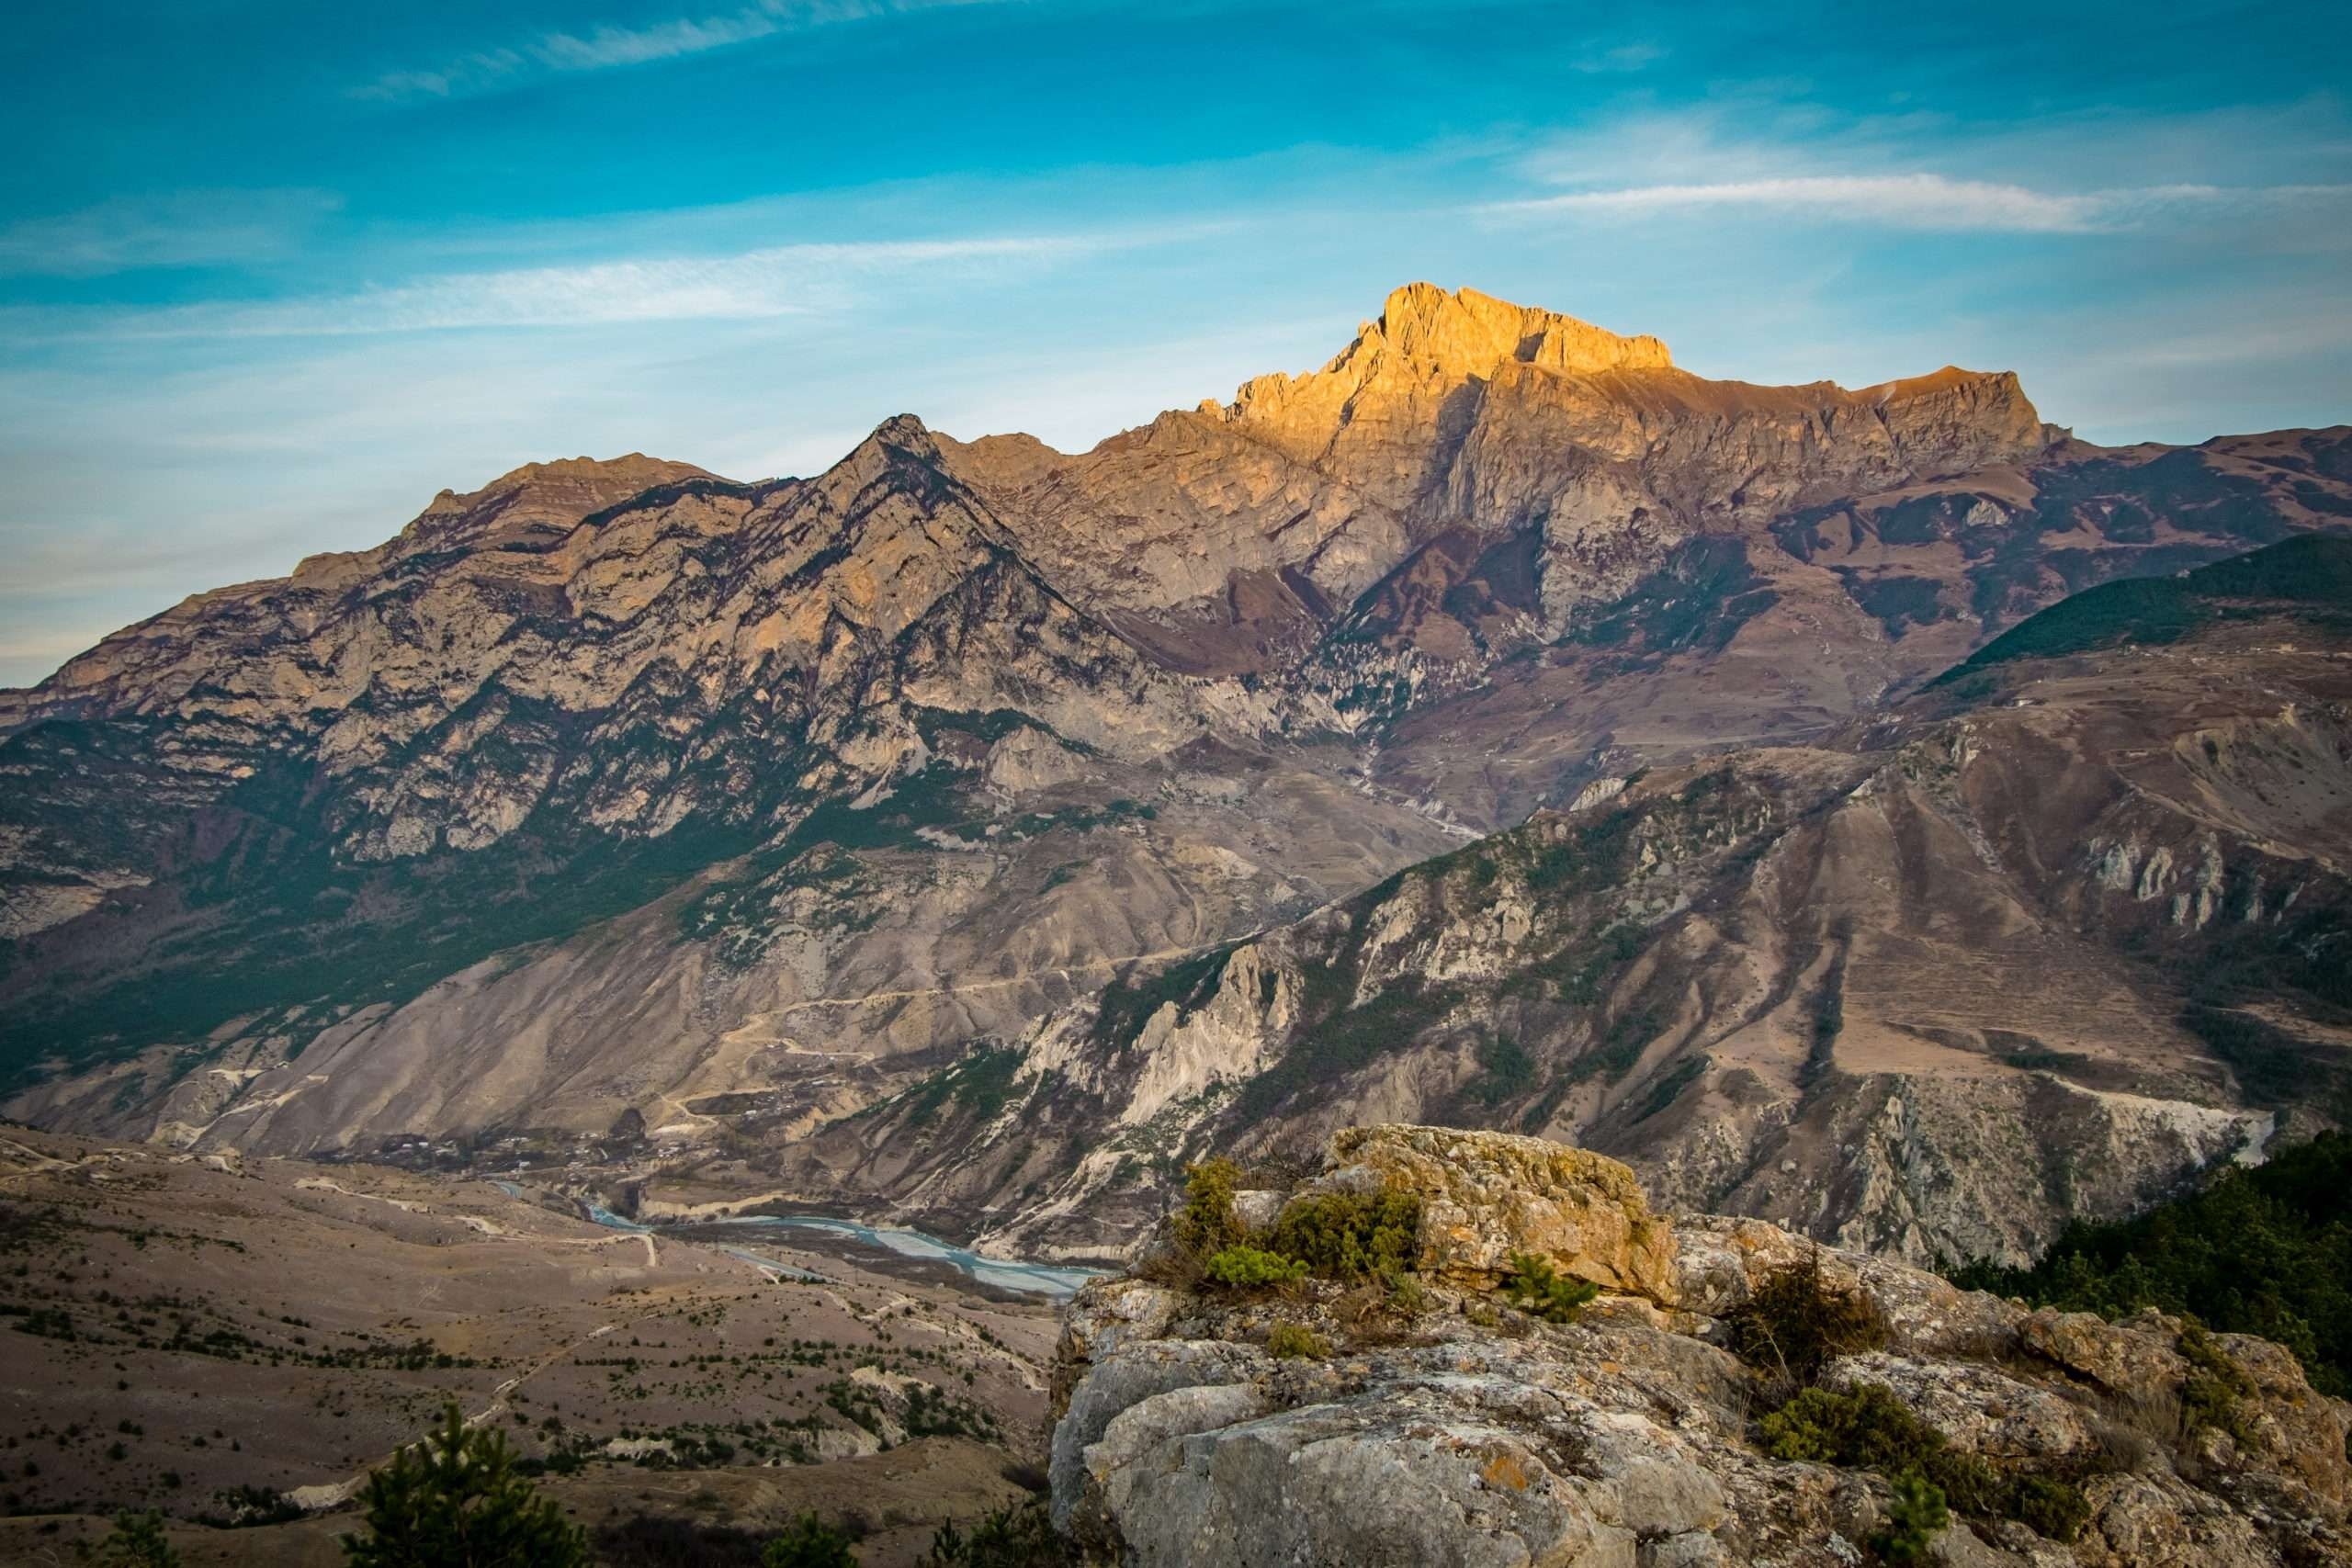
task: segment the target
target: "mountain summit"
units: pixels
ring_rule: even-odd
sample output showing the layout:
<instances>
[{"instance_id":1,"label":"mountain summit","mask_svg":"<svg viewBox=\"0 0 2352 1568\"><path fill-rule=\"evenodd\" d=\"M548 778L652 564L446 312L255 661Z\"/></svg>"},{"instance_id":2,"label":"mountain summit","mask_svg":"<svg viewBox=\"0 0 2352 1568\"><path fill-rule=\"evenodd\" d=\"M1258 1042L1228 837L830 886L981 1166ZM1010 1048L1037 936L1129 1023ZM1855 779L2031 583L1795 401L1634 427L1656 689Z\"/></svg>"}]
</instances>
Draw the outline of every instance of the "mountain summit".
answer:
<instances>
[{"instance_id":1,"label":"mountain summit","mask_svg":"<svg viewBox=\"0 0 2352 1568\"><path fill-rule=\"evenodd\" d=\"M1652 336L1623 337L1560 313L1516 305L1468 288L1449 293L1431 284L1416 281L1390 293L1379 319L1361 324L1356 338L1320 371L1296 379L1278 372L1243 384L1229 412L1234 418L1270 417L1277 409L1335 400L1343 403L1376 377L1385 375L1447 385L1492 377L1500 366L1518 362L1561 373L1587 375L1613 371L1670 368L1672 360L1665 344Z\"/></svg>"}]
</instances>

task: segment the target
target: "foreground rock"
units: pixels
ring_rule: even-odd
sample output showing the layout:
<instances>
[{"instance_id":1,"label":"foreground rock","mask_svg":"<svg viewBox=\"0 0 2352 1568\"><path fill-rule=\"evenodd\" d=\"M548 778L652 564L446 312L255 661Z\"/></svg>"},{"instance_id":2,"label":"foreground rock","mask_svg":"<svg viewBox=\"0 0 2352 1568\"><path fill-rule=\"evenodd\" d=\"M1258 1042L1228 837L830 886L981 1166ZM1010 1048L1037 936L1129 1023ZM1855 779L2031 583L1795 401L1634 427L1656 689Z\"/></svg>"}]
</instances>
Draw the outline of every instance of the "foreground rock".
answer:
<instances>
[{"instance_id":1,"label":"foreground rock","mask_svg":"<svg viewBox=\"0 0 2352 1568\"><path fill-rule=\"evenodd\" d=\"M1763 1418L1806 1381L1833 1401L1874 1384L1907 1410L1953 1473L1987 1477L2008 1504L1951 1516L1929 1539L1934 1558L1950 1563L2294 1565L2352 1561L2346 1438L2352 1405L2316 1394L2280 1347L2147 1314L2123 1324L2023 1308L1884 1260L1822 1250L1759 1221L1651 1216L1625 1168L1591 1154L1501 1134L1393 1126L1341 1133L1304 1196L1346 1188L1371 1173L1423 1201L1421 1277L1403 1290L1317 1279L1279 1293L1123 1277L1089 1287L1068 1312L1057 1364L1052 1472L1056 1520L1091 1551L1134 1564L1667 1565L1866 1562L1899 1525L1889 1476L1877 1469L1773 1458ZM1800 1380L1733 1353L1762 1292L1817 1266L1816 1288L1872 1328ZM1530 1252L1610 1290L1571 1324L1548 1323L1515 1309L1459 1260ZM1270 1355L1269 1334L1284 1325L1322 1336L1329 1354ZM2224 1392L2209 1421L2184 1420L2183 1408L2220 1386ZM1236 1203L1239 1214L1274 1213L1280 1196ZM1645 1237L1629 1269L1623 1238Z\"/></svg>"}]
</instances>

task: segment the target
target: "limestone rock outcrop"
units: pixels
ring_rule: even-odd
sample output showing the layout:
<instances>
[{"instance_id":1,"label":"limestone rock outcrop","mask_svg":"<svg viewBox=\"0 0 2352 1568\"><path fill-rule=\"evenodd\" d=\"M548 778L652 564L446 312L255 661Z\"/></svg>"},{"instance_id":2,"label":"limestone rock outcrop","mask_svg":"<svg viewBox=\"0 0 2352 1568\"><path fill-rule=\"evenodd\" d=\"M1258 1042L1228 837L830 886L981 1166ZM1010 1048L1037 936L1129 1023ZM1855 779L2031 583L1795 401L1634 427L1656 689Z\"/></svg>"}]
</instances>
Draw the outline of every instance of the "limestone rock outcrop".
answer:
<instances>
[{"instance_id":1,"label":"limestone rock outcrop","mask_svg":"<svg viewBox=\"0 0 2352 1568\"><path fill-rule=\"evenodd\" d=\"M1891 1399L1962 1465L2025 1506L1957 1507L1930 1547L1942 1563L2256 1568L2352 1561L2349 1404L2315 1394L2280 1347L2238 1336L2215 1341L2244 1381L2223 1428L2183 1421L2182 1323L2150 1314L2120 1325L2039 1314L1880 1259L1819 1249L1760 1222L1698 1219L1679 1224L1681 1308L1664 1311L1645 1295L1607 1294L1567 1325L1532 1318L1489 1292L1423 1280L1406 1304L1368 1304L1365 1286L1317 1280L1276 1294L1120 1278L1091 1284L1068 1308L1057 1366L1051 1472L1056 1522L1102 1559L1145 1568L1348 1564L1649 1568L1862 1562L1895 1523L1885 1468L1779 1457L1760 1418L1791 1395L1785 1381L1736 1357L1727 1318L1784 1269L1817 1266L1824 1291L1864 1298L1885 1326L1876 1344L1833 1357L1817 1375L1819 1389ZM1623 1204L1623 1170L1603 1160L1535 1160L1521 1138L1386 1126L1336 1137L1318 1182L1343 1179L1369 1150L1410 1150L1417 1158L1390 1167L1403 1184L1429 1181L1419 1158L1463 1168L1440 1191L1485 1194L1507 1213L1444 1222L1504 1228L1581 1182L1594 1211ZM1323 1336L1318 1347L1267 1348L1275 1327Z\"/></svg>"},{"instance_id":2,"label":"limestone rock outcrop","mask_svg":"<svg viewBox=\"0 0 2352 1568\"><path fill-rule=\"evenodd\" d=\"M1661 1218L1652 1215L1634 1171L1607 1156L1535 1137L1438 1127L1387 1125L1343 1130L1330 1141L1330 1168L1317 1185L1408 1192L1421 1203L1419 1273L1429 1280L1464 1289L1492 1290L1519 1253L1551 1257L1568 1273L1609 1289L1672 1305L1676 1299L1676 1258L1671 1232Z\"/></svg>"}]
</instances>

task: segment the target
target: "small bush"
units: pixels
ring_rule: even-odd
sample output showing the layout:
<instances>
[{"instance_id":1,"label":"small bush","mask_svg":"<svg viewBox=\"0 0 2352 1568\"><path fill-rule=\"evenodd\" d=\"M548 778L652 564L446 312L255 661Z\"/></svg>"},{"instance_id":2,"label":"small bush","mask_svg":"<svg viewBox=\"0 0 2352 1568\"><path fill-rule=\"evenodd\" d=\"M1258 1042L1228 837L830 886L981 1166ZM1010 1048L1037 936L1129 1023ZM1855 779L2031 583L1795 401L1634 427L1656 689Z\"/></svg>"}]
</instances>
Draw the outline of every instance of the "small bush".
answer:
<instances>
[{"instance_id":1,"label":"small bush","mask_svg":"<svg viewBox=\"0 0 2352 1568\"><path fill-rule=\"evenodd\" d=\"M1887 1389L1869 1383L1849 1394L1814 1388L1802 1391L1780 1408L1767 1415L1760 1423L1764 1448L1777 1460L1818 1463L1856 1463L1864 1446L1856 1434L1892 1427L1900 1442L1909 1438L1917 1421Z\"/></svg>"},{"instance_id":2,"label":"small bush","mask_svg":"<svg viewBox=\"0 0 2352 1568\"><path fill-rule=\"evenodd\" d=\"M2050 1477L2028 1474L2018 1479L2012 1486L2008 1513L2043 1537L2061 1542L2073 1542L2090 1516L2090 1505L2079 1487Z\"/></svg>"},{"instance_id":3,"label":"small bush","mask_svg":"<svg viewBox=\"0 0 2352 1568\"><path fill-rule=\"evenodd\" d=\"M1203 1270L1210 1280L1231 1288L1249 1289L1287 1285L1304 1279L1308 1272L1307 1264L1247 1245L1232 1245L1216 1251L1207 1258Z\"/></svg>"},{"instance_id":4,"label":"small bush","mask_svg":"<svg viewBox=\"0 0 2352 1568\"><path fill-rule=\"evenodd\" d=\"M1331 1353L1331 1346L1325 1337L1303 1325L1290 1323L1279 1323L1270 1330L1266 1344L1268 1353L1277 1359L1327 1359Z\"/></svg>"},{"instance_id":5,"label":"small bush","mask_svg":"<svg viewBox=\"0 0 2352 1568\"><path fill-rule=\"evenodd\" d=\"M1385 1290L1385 1304L1391 1311L1407 1317L1417 1316L1429 1310L1430 1303L1428 1293L1411 1273L1398 1272L1384 1279Z\"/></svg>"},{"instance_id":6,"label":"small bush","mask_svg":"<svg viewBox=\"0 0 2352 1568\"><path fill-rule=\"evenodd\" d=\"M857 1568L851 1537L842 1529L824 1524L814 1511L801 1513L785 1531L766 1544L762 1558L763 1568Z\"/></svg>"},{"instance_id":7,"label":"small bush","mask_svg":"<svg viewBox=\"0 0 2352 1568\"><path fill-rule=\"evenodd\" d=\"M1977 1455L1953 1447L1883 1384L1862 1384L1847 1393L1808 1387L1762 1420L1763 1445L1775 1458L1869 1469L1896 1479L1915 1475L1932 1485L1939 1507L1946 1502L1965 1513L2017 1519L2054 1540L2071 1540L2088 1517L2088 1505L2078 1488L2057 1477L2028 1472L2002 1472Z\"/></svg>"},{"instance_id":8,"label":"small bush","mask_svg":"<svg viewBox=\"0 0 2352 1568\"><path fill-rule=\"evenodd\" d=\"M1170 1219L1170 1234L1178 1248L1197 1258L1204 1258L1241 1241L1245 1232L1233 1205L1239 1179L1239 1168L1229 1159L1215 1157L1188 1168L1185 1201Z\"/></svg>"},{"instance_id":9,"label":"small bush","mask_svg":"<svg viewBox=\"0 0 2352 1568\"><path fill-rule=\"evenodd\" d=\"M1409 1272L1419 1265L1420 1201L1417 1195L1389 1190L1374 1194L1337 1191L1299 1199L1287 1206L1268 1239L1271 1249L1306 1263L1310 1272L1321 1277L1344 1280Z\"/></svg>"},{"instance_id":10,"label":"small bush","mask_svg":"<svg viewBox=\"0 0 2352 1568\"><path fill-rule=\"evenodd\" d=\"M1916 1470L1894 1479L1889 1528L1874 1543L1879 1553L1889 1563L1905 1564L1928 1562L1932 1537L1949 1525L1948 1503L1941 1490Z\"/></svg>"},{"instance_id":11,"label":"small bush","mask_svg":"<svg viewBox=\"0 0 2352 1568\"><path fill-rule=\"evenodd\" d=\"M2207 1427L2221 1429L2243 1446L2252 1444L2253 1434L2241 1408L2241 1402L2255 1392L2251 1380L2200 1325L2188 1323L2178 1336L2177 1348L2190 1368L2181 1396L2182 1426L2189 1433Z\"/></svg>"},{"instance_id":12,"label":"small bush","mask_svg":"<svg viewBox=\"0 0 2352 1568\"><path fill-rule=\"evenodd\" d=\"M1037 1499L1018 1506L999 1510L982 1518L967 1536L950 1521L939 1529L918 1568L1074 1568L1080 1560L1067 1542L1053 1530L1046 1501Z\"/></svg>"},{"instance_id":13,"label":"small bush","mask_svg":"<svg viewBox=\"0 0 2352 1568\"><path fill-rule=\"evenodd\" d=\"M1513 1253L1510 1260L1510 1270L1502 1283L1502 1292L1520 1309L1553 1324L1572 1323L1600 1291L1593 1281L1559 1274L1548 1260L1535 1254Z\"/></svg>"},{"instance_id":14,"label":"small bush","mask_svg":"<svg viewBox=\"0 0 2352 1568\"><path fill-rule=\"evenodd\" d=\"M1891 1476L1916 1471L1934 1482L1953 1504L1969 1512L1996 1512L2000 1485L1991 1468L1974 1455L1951 1449L1941 1434L1919 1419L1892 1391L1881 1384L1863 1384L1848 1393L1807 1388L1761 1422L1765 1446L1773 1457L1871 1469Z\"/></svg>"},{"instance_id":15,"label":"small bush","mask_svg":"<svg viewBox=\"0 0 2352 1568\"><path fill-rule=\"evenodd\" d=\"M1749 1299L1728 1314L1732 1350L1749 1365L1781 1374L1800 1384L1812 1382L1830 1359L1880 1347L1888 1337L1887 1323L1874 1303L1861 1290L1834 1291L1826 1283L1817 1249L1809 1253L1804 1262L1775 1272L1755 1289Z\"/></svg>"}]
</instances>

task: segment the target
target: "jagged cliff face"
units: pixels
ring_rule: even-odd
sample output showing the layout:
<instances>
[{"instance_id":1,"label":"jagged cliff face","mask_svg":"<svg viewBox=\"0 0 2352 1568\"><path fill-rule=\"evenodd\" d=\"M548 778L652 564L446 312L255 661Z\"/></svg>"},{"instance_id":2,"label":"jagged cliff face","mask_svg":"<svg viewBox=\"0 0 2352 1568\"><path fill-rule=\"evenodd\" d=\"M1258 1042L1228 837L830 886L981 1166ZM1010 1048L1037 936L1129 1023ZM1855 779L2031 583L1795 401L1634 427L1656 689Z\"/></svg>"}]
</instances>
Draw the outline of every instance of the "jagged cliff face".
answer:
<instances>
[{"instance_id":1,"label":"jagged cliff face","mask_svg":"<svg viewBox=\"0 0 2352 1568\"><path fill-rule=\"evenodd\" d=\"M2058 829L2013 863L1978 795L2037 744L2105 779L2121 736L1918 710L1917 734L1841 729L2070 589L2211 559L2352 512L2343 431L2237 439L2193 450L2086 448L2043 424L2012 376L1947 371L1860 391L1713 383L1674 367L1663 344L1476 295L1414 285L1320 372L1271 378L1069 457L1016 435L959 443L896 419L822 477L746 485L646 457L536 465L433 505L390 544L195 599L108 639L34 691L0 695L0 927L11 1112L91 1130L306 1153L370 1150L391 1139L644 1131L627 1179L697 1201L771 1192L873 1199L1080 1247L1118 1241L1153 1194L1131 1176L1200 1137L1276 1138L1372 1105L1527 1120L1642 1153L1669 1187L1898 1247L2036 1235L2061 1200L1978 1231L2016 1184L1976 1184L2003 1119L2062 1092L2117 1153L2080 1181L2097 1207L2244 1141L2243 1098L2161 1001L2107 1008L2134 983L2084 957L2075 1021L1868 1016L1849 999L1849 1060L1810 1066L1820 998L1900 991L1906 919L1991 975L2049 967L2099 920L2064 901L2080 855L2129 859L2133 909L2224 902L2233 836L2263 840L2275 896L2339 822L2193 808ZM1465 841L1647 767L1609 811L1656 815L1697 780L1732 781L1680 810L1679 840L1566 902L1510 869L1589 812L1545 817L1498 845L1491 885L1433 873L1326 908ZM1407 1048L1243 1112L1202 1098L1283 1072L1339 1005L1372 1007L1409 967L1427 990L1487 986L1473 1012L1408 1018ZM1513 966L1631 942L1652 995L1499 989ZM1996 1061L1989 1029L2132 1062L2079 1094ZM1469 1089L1464 1029L1510 1036L1538 1065L1532 1088ZM1635 1088L1706 1059L1668 1110L1630 1118ZM1026 1129L988 1120L1050 1082L1055 1112ZM1633 1061L1554 1091L1556 1068L1589 1049ZM1766 746L1727 770L1674 768L1742 740ZM2186 682L2145 699L2160 729L2189 698ZM2329 719L2288 724L2324 762ZM1316 966L1355 964L1341 999Z\"/></svg>"}]
</instances>

